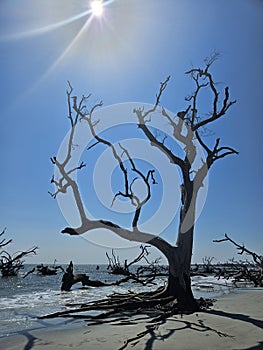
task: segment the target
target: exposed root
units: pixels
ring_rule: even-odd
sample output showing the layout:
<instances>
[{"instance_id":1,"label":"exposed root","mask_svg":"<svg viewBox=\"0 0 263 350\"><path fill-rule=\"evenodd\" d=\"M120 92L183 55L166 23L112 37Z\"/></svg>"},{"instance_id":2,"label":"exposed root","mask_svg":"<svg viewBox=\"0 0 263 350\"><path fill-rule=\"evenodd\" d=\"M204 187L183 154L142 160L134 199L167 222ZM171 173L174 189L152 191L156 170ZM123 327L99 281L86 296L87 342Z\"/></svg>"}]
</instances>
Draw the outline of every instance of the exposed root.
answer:
<instances>
[{"instance_id":1,"label":"exposed root","mask_svg":"<svg viewBox=\"0 0 263 350\"><path fill-rule=\"evenodd\" d=\"M39 317L43 319L45 318L66 317L72 317L76 318L78 317L83 318L83 315L77 315L73 316L73 314L82 313L86 311L103 311L107 310L107 313L101 313L95 316L89 314L84 317L89 318L105 318L112 314L118 314L124 311L143 310L149 308L156 308L158 309L172 301L173 301L174 297L169 297L161 299L147 298L141 298L136 295L116 300L115 296L112 300L111 298L96 301L81 305L81 307L68 309L68 310L58 312Z\"/></svg>"},{"instance_id":2,"label":"exposed root","mask_svg":"<svg viewBox=\"0 0 263 350\"><path fill-rule=\"evenodd\" d=\"M123 294L114 293L107 298L83 304L66 304L69 309L45 315L40 317L42 319L60 317L83 318L87 320L89 319L93 321L98 320L105 320L113 316L122 316L125 312L130 316L134 312L144 314L153 314L153 316L148 318L149 323L154 322L159 322L166 319L171 316L186 313L191 313L198 310L189 310L183 309L174 296L170 296L160 299L160 291L163 288L159 288L156 292L138 293L131 292ZM202 309L207 308L212 305L213 300L207 300L200 298L197 302L198 308ZM94 311L98 313L94 316Z\"/></svg>"},{"instance_id":3,"label":"exposed root","mask_svg":"<svg viewBox=\"0 0 263 350\"><path fill-rule=\"evenodd\" d=\"M182 309L174 296L160 298L160 294L164 291L163 287L147 293L135 293L131 291L125 294L114 293L105 299L94 301L84 304L75 304L73 305L67 304L70 308L69 309L40 317L41 319L58 317L62 317L83 319L88 322L88 325L94 325L109 324L117 326L120 325L135 325L142 321L146 322L146 329L135 336L126 340L119 350L124 350L130 343L133 347L137 343L144 337L148 335L154 338L160 337L155 333L161 325L166 323L167 319L177 315L189 314L198 310L191 311ZM178 322L183 322L187 328L194 328L201 331L205 330L217 332L218 336L228 336L209 327L205 326L201 319L198 324L192 324L183 320L175 320ZM209 308L213 303L212 299L207 300L200 298L197 302L199 310ZM99 313L94 315L94 311Z\"/></svg>"}]
</instances>

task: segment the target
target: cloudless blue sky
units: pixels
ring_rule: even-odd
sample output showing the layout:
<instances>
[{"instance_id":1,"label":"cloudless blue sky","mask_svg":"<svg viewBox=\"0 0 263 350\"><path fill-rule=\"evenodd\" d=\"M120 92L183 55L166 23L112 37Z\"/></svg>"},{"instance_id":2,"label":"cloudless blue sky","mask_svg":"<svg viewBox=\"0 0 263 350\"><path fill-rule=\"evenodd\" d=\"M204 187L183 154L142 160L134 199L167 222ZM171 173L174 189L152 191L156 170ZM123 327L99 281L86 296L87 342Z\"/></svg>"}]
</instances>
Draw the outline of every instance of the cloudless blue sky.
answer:
<instances>
[{"instance_id":1,"label":"cloudless blue sky","mask_svg":"<svg viewBox=\"0 0 263 350\"><path fill-rule=\"evenodd\" d=\"M223 144L233 147L241 153L237 156L231 156L215 163L209 175L208 196L202 213L196 224L193 260L198 262L205 256L213 256L221 262L237 254L234 248L228 243L216 244L211 240L222 237L225 233L261 254L263 250L262 226L262 133L263 127L262 104L263 78L263 0L124 0L106 1L103 17L90 19L88 0L1 0L0 8L1 126L0 130L1 160L1 196L0 223L2 228L7 227L6 237L14 240L11 250L26 249L33 245L40 246L39 254L27 262L51 262L56 258L61 264L72 260L76 263L106 263L105 254L106 249L79 237L70 237L59 233L67 224L56 202L47 193L53 190L49 183L54 170L49 158L55 155L69 128L66 97L67 79L71 82L77 95L92 93L91 102L95 103L102 99L105 106L118 103L138 101L152 104L160 82L171 74L171 80L161 100L161 104L175 113L185 107L184 97L194 89L190 79L183 73L193 66L201 66L205 57L216 51L221 52L221 58L212 65L215 80L229 86L231 95L237 102L226 115L211 127L215 134L210 138L221 137ZM121 258L135 256L138 248L119 250ZM153 249L152 258L159 255Z\"/></svg>"}]
</instances>

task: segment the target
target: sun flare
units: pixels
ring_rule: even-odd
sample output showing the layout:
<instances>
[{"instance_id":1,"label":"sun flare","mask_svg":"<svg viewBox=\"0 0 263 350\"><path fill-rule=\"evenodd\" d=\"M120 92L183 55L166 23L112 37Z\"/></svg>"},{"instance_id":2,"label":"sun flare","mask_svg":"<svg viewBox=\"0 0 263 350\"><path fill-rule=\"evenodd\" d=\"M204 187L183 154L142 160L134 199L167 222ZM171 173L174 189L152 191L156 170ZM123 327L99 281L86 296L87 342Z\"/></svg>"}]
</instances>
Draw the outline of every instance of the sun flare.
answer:
<instances>
[{"instance_id":1,"label":"sun flare","mask_svg":"<svg viewBox=\"0 0 263 350\"><path fill-rule=\"evenodd\" d=\"M101 0L93 0L91 3L90 8L91 6L91 11L94 16L99 17L102 15L103 11L103 4Z\"/></svg>"}]
</instances>

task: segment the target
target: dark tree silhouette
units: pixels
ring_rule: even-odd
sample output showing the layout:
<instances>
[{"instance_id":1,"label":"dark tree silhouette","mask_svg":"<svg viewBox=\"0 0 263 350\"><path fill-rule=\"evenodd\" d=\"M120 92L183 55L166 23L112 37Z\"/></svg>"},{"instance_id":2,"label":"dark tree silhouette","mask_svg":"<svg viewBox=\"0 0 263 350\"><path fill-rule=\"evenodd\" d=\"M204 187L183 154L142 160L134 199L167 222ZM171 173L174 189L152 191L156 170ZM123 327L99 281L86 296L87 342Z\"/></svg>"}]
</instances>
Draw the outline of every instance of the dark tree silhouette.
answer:
<instances>
[{"instance_id":1,"label":"dark tree silhouette","mask_svg":"<svg viewBox=\"0 0 263 350\"><path fill-rule=\"evenodd\" d=\"M235 246L238 251L238 254L241 255L245 254L251 256L255 265L262 269L263 269L263 256L256 253L250 250L243 245L239 244L232 239L226 234L225 233L225 238L217 240L213 240L213 242L218 243L229 241L230 242Z\"/></svg>"},{"instance_id":2,"label":"dark tree silhouette","mask_svg":"<svg viewBox=\"0 0 263 350\"><path fill-rule=\"evenodd\" d=\"M131 262L128 262L126 258L123 265L120 263L119 257L115 255L114 250L112 250L112 254L111 258L107 252L106 251L106 255L108 260L108 265L107 269L110 270L110 273L120 275L129 275L130 273L129 269L132 265L137 264L142 260L148 264L148 265L152 265L152 266L157 263L159 259L157 259L154 262L150 263L147 257L149 255L149 251L146 249L150 246L145 246L141 245L140 248L141 251L138 256L134 258Z\"/></svg>"},{"instance_id":3,"label":"dark tree silhouette","mask_svg":"<svg viewBox=\"0 0 263 350\"><path fill-rule=\"evenodd\" d=\"M0 270L2 274L2 277L15 276L18 274L19 270L23 268L24 266L24 262L23 258L32 254L36 254L38 247L34 247L24 251L17 252L11 255L10 253L5 250L0 251ZM1 240L0 244L0 248L1 248L8 245L8 244L12 242L12 239L6 240L5 238ZM0 234L0 236L4 235L6 230L5 228Z\"/></svg>"},{"instance_id":4,"label":"dark tree silhouette","mask_svg":"<svg viewBox=\"0 0 263 350\"><path fill-rule=\"evenodd\" d=\"M56 191L52 194L53 198L60 194L66 193L68 189L72 191L76 204L81 222L79 227L67 227L61 232L70 235L80 235L94 229L106 229L127 240L139 242L145 242L155 247L165 255L169 265L169 277L165 287L143 297L151 299L147 305L154 305L154 299L158 304L162 299L164 303L173 300L177 300L179 307L184 310L198 310L198 305L192 294L190 276L190 269L193 245L193 240L196 212L197 195L205 180L209 170L216 161L232 154L239 154L236 150L230 147L221 145L220 138L216 139L212 147L205 140L208 126L225 115L236 101L230 99L229 87L225 87L223 91L219 91L210 70L212 65L217 58L217 53L211 57L204 60L204 68L193 68L186 72L194 84L193 93L186 97L186 108L174 117L164 108L161 109L160 117L170 124L174 139L182 145L184 152L183 156L171 150L166 142L166 136L160 140L151 126L151 116L159 107L161 98L168 84L170 77L160 84L154 105L150 109L138 108L134 110L139 130L149 142L151 146L156 148L165 155L169 162L179 169L181 177L181 197L180 220L176 243L172 244L160 237L148 232L144 232L139 229L138 225L144 206L151 198L151 185L157 182L154 177L154 170L149 170L146 175L139 169L134 159L130 156L129 151L120 144L118 149L113 143L96 132L96 125L100 122L94 119L94 111L103 105L101 101L88 109L86 105L90 96L79 99L73 95L73 89L70 83L67 93L67 99L69 111L68 117L71 125L66 154L64 159L50 158L61 177L50 180L56 185ZM75 130L79 123L87 123L94 140L92 147L98 144L109 148L122 173L124 181L124 190L116 193L113 202L118 197L123 197L129 200L134 207L134 214L130 230L115 222L102 219L89 219L86 214L78 184L72 174L86 166L83 162L75 168L67 169L74 147ZM126 167L123 158L129 163L132 173L144 183L146 190L146 196L142 199L133 192L134 177L131 181ZM197 147L201 147L204 152L204 156L197 170L194 164L197 158ZM204 93L206 97L207 110L203 112ZM133 307L138 307L138 303L134 302ZM141 299L140 306L145 302ZM127 307L132 307L129 302Z\"/></svg>"},{"instance_id":5,"label":"dark tree silhouette","mask_svg":"<svg viewBox=\"0 0 263 350\"><path fill-rule=\"evenodd\" d=\"M230 277L234 279L234 283L242 281L246 281L253 282L255 287L263 287L263 256L256 253L250 250L243 245L245 244L240 244L235 241L226 234L225 234L223 239L215 240L212 241L218 243L225 242L229 242L233 244L236 248L239 255L246 255L251 257L253 261L244 260L246 261L236 261L235 259L231 259L229 263L220 271L218 271L217 275L220 279L220 277L228 278Z\"/></svg>"},{"instance_id":6,"label":"dark tree silhouette","mask_svg":"<svg viewBox=\"0 0 263 350\"><path fill-rule=\"evenodd\" d=\"M2 238L0 242L0 248L1 248L11 243L12 241L12 239L6 240L6 238ZM6 228L4 228L0 234L0 238L1 237L5 234L6 230Z\"/></svg>"}]
</instances>

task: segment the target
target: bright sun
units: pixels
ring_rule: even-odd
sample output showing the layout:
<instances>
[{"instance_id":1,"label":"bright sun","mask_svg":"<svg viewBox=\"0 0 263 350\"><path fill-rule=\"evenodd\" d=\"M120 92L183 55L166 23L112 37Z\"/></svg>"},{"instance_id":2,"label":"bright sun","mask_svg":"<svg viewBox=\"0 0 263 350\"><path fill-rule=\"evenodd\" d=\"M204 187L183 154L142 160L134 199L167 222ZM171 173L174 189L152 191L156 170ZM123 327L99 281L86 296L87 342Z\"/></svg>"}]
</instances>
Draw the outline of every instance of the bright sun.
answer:
<instances>
[{"instance_id":1,"label":"bright sun","mask_svg":"<svg viewBox=\"0 0 263 350\"><path fill-rule=\"evenodd\" d=\"M103 11L103 4L101 0L95 0L93 1L92 1L90 6L91 8L92 14L97 17L100 17L102 15Z\"/></svg>"}]
</instances>

